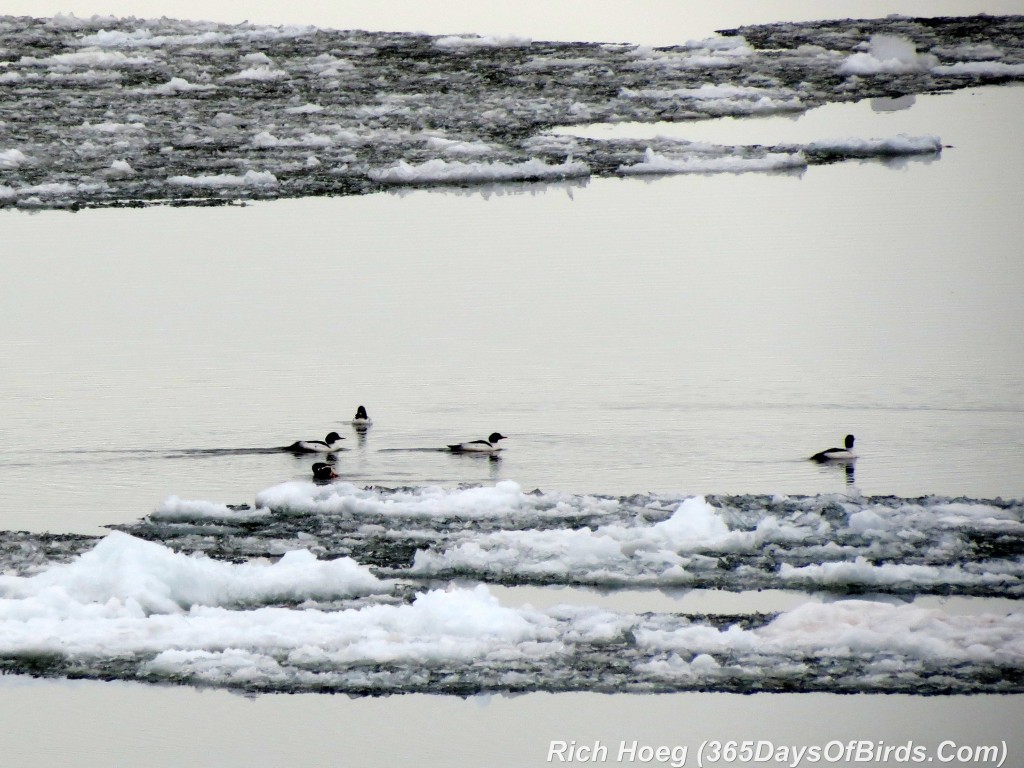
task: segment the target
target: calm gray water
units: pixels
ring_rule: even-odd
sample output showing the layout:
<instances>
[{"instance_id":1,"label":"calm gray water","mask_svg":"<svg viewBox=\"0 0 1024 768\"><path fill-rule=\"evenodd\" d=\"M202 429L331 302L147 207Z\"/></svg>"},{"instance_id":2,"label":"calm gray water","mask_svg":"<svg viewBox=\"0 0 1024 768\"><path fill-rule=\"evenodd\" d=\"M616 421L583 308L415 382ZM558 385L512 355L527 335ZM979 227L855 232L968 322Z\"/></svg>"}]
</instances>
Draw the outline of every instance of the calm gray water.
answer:
<instances>
[{"instance_id":1,"label":"calm gray water","mask_svg":"<svg viewBox=\"0 0 1024 768\"><path fill-rule=\"evenodd\" d=\"M0 464L6 481L0 513L3 528L87 532L144 515L167 495L240 503L280 480L307 475L310 461L283 455L211 455L201 450L279 446L341 428L350 442L338 470L353 482L392 485L516 480L524 486L597 493L652 491L813 493L843 489L844 473L802 460L853 431L858 437L857 487L869 494L1024 495L1024 392L1022 227L1016 186L1024 154L1008 126L1021 118L1024 88L1004 87L922 98L906 112L874 112L867 103L836 107L829 116L751 121L758 131L813 130L827 136L934 132L949 146L938 161L842 163L793 175L752 174L599 181L583 186L533 186L278 202L231 209L153 209L5 215L0 341L3 358ZM487 435L495 429L511 437L500 463L414 450ZM364 441L342 424L362 402L376 422Z\"/></svg>"},{"instance_id":2,"label":"calm gray water","mask_svg":"<svg viewBox=\"0 0 1024 768\"><path fill-rule=\"evenodd\" d=\"M1023 224L1018 199L1024 152L1013 129L1024 116L1024 88L1002 87L924 98L896 113L858 103L803 117L696 125L686 137L768 142L779 136L938 134L948 146L938 161L844 163L790 175L701 176L499 188L278 202L241 208L4 214L0 293L0 453L2 529L93 532L146 514L167 495L238 503L280 480L307 476L309 462L283 454L201 453L205 449L269 447L340 428L352 443L338 470L356 483L393 485L517 480L524 486L608 494L642 491L813 493L846 489L844 472L802 460L852 431L859 437L855 486L867 494L1024 496ZM404 697L375 700L309 696L242 698L221 692L2 680L0 752L15 765L282 765L543 765L550 739L696 745L709 738L766 739L803 745L848 738L934 746L945 737L978 745L1006 739L1020 762L1021 697L952 698L686 695L655 697L548 695L470 700ZM497 463L419 450L495 431L511 436ZM364 441L342 424L362 402L376 421Z\"/></svg>"},{"instance_id":3,"label":"calm gray water","mask_svg":"<svg viewBox=\"0 0 1024 768\"><path fill-rule=\"evenodd\" d=\"M597 694L532 694L516 698L492 697L469 699L411 696L356 700L335 696L264 696L252 701L220 691L151 688L117 683L31 683L0 678L1 747L6 759L19 766L89 765L203 766L383 766L387 765L524 767L560 764L545 760L552 740L593 744L599 740L614 747L605 765L631 765L614 759L621 740L654 746L689 746L687 765L695 765L695 753L702 740L764 740L778 746L824 745L832 741L870 740L888 745L921 744L934 756L938 744L947 740L963 745L995 744L1006 738L1012 758L1021 754L1020 707L1004 696L946 697L869 696L680 694L669 696L604 696ZM899 765L894 760L856 765ZM636 762L632 765L665 765L669 762ZM773 761L747 764L781 766Z\"/></svg>"}]
</instances>

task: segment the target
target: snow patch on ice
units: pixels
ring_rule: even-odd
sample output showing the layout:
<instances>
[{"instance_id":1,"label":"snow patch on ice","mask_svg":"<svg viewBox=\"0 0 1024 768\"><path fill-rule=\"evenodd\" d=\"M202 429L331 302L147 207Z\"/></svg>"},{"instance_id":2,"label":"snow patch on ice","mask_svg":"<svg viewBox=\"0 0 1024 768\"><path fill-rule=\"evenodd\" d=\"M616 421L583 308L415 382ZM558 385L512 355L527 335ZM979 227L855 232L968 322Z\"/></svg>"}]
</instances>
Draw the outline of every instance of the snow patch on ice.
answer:
<instances>
[{"instance_id":1,"label":"snow patch on ice","mask_svg":"<svg viewBox=\"0 0 1024 768\"><path fill-rule=\"evenodd\" d=\"M272 187L278 184L276 176L271 172L249 170L244 175L220 174L195 176L181 175L169 177L166 182L171 185L190 187L213 188L212 189L246 187Z\"/></svg>"},{"instance_id":2,"label":"snow patch on ice","mask_svg":"<svg viewBox=\"0 0 1024 768\"><path fill-rule=\"evenodd\" d=\"M273 81L288 78L288 73L272 65L262 64L256 66L247 68L237 73L224 77L224 82L242 81L265 82Z\"/></svg>"},{"instance_id":3,"label":"snow patch on ice","mask_svg":"<svg viewBox=\"0 0 1024 768\"><path fill-rule=\"evenodd\" d=\"M73 562L56 566L31 577L0 576L0 619L53 615L112 618L179 613L197 606L226 606L315 599L333 599L384 592L390 588L365 568L349 558L321 561L304 549L288 552L277 563L251 563L235 564L217 561L202 555L190 556L114 531Z\"/></svg>"},{"instance_id":4,"label":"snow patch on ice","mask_svg":"<svg viewBox=\"0 0 1024 768\"><path fill-rule=\"evenodd\" d=\"M47 57L41 58L29 56L22 56L18 63L23 66L55 68L62 67L110 68L118 69L153 64L153 59L140 56L129 56L118 51L88 50L57 54Z\"/></svg>"},{"instance_id":5,"label":"snow patch on ice","mask_svg":"<svg viewBox=\"0 0 1024 768\"><path fill-rule=\"evenodd\" d=\"M314 114L323 112L325 108L319 104L307 103L305 104L286 108L284 111L289 114Z\"/></svg>"},{"instance_id":6,"label":"snow patch on ice","mask_svg":"<svg viewBox=\"0 0 1024 768\"><path fill-rule=\"evenodd\" d=\"M427 148L439 151L445 154L475 156L491 154L496 150L491 145L477 141L461 141L432 136L424 140Z\"/></svg>"},{"instance_id":7,"label":"snow patch on ice","mask_svg":"<svg viewBox=\"0 0 1024 768\"><path fill-rule=\"evenodd\" d=\"M199 500L185 500L175 496L170 496L162 502L150 516L154 520L173 522L194 521L241 522L264 518L271 514L270 510L263 508L248 508L236 509L225 504Z\"/></svg>"},{"instance_id":8,"label":"snow patch on ice","mask_svg":"<svg viewBox=\"0 0 1024 768\"><path fill-rule=\"evenodd\" d=\"M636 46L629 52L632 58L630 65L638 69L656 68L674 70L711 69L740 66L748 57L754 56L754 51L741 36L713 38L698 41L689 41L682 49L668 50L657 49L650 46Z\"/></svg>"},{"instance_id":9,"label":"snow patch on ice","mask_svg":"<svg viewBox=\"0 0 1024 768\"><path fill-rule=\"evenodd\" d=\"M528 47L533 43L531 38L513 35L490 35L486 36L445 36L434 39L434 45L441 48L454 49Z\"/></svg>"},{"instance_id":10,"label":"snow patch on ice","mask_svg":"<svg viewBox=\"0 0 1024 768\"><path fill-rule=\"evenodd\" d=\"M697 88L653 89L621 89L620 96L627 99L644 99L659 102L673 102L685 104L689 108L711 116L731 116L764 115L788 112L802 112L808 107L795 93L781 89L769 89L758 87L706 83Z\"/></svg>"},{"instance_id":11,"label":"snow patch on ice","mask_svg":"<svg viewBox=\"0 0 1024 768\"><path fill-rule=\"evenodd\" d=\"M493 578L511 578L527 576L558 577L569 582L580 581L611 584L635 583L688 584L694 580L692 571L714 567L715 560L701 555L703 551L744 546L753 539L753 534L731 531L714 507L701 497L683 500L668 519L650 526L607 525L595 529L502 531L478 537L443 552L417 550L411 572L417 575L434 575L444 573L484 573Z\"/></svg>"},{"instance_id":12,"label":"snow patch on ice","mask_svg":"<svg viewBox=\"0 0 1024 768\"><path fill-rule=\"evenodd\" d=\"M862 555L851 562L827 562L795 567L786 563L781 564L779 578L793 586L815 587L840 585L847 588L851 585L876 589L898 587L905 591L938 584L954 587L961 586L993 586L1020 585L1020 575L1011 567L1004 573L999 573L998 564L990 564L990 571L983 573L972 572L959 565L936 566L913 564L890 563L874 564ZM863 529L865 533L880 532L882 528L868 528ZM858 523L864 524L863 517Z\"/></svg>"},{"instance_id":13,"label":"snow patch on ice","mask_svg":"<svg viewBox=\"0 0 1024 768\"><path fill-rule=\"evenodd\" d=\"M643 161L631 165L619 167L618 172L625 175L657 174L708 173L730 172L735 173L786 170L806 167L807 161L802 153L767 153L762 156L748 157L733 155L725 155L714 157L695 155L679 157L667 157L648 147L645 151Z\"/></svg>"},{"instance_id":14,"label":"snow patch on ice","mask_svg":"<svg viewBox=\"0 0 1024 768\"><path fill-rule=\"evenodd\" d=\"M868 51L851 55L842 63L839 69L840 74L851 75L900 74L915 73L923 73L938 65L938 58L932 54L918 53L913 41L898 36L877 34L871 37Z\"/></svg>"},{"instance_id":15,"label":"snow patch on ice","mask_svg":"<svg viewBox=\"0 0 1024 768\"><path fill-rule=\"evenodd\" d=\"M508 480L491 487L476 487L450 490L435 486L395 491L385 495L342 482L325 486L303 481L291 481L274 486L256 495L256 506L287 513L328 514L354 513L378 515L401 518L426 518L447 517L473 519L513 515L523 510L533 511L537 506L536 498L523 493L518 483Z\"/></svg>"},{"instance_id":16,"label":"snow patch on ice","mask_svg":"<svg viewBox=\"0 0 1024 768\"><path fill-rule=\"evenodd\" d=\"M0 150L0 169L14 169L29 163L30 159L19 149L9 149L7 150Z\"/></svg>"},{"instance_id":17,"label":"snow patch on ice","mask_svg":"<svg viewBox=\"0 0 1024 768\"><path fill-rule=\"evenodd\" d=\"M907 660L936 663L992 662L997 659L1013 667L1024 667L1024 614L968 616L951 615L939 610L856 600L845 600L832 603L808 603L781 614L763 627L747 630L735 625L721 631L700 624L668 630L637 630L637 645L652 651L671 652L682 656L749 654L811 655L836 658L881 657L895 654ZM717 671L717 667L707 665L708 671Z\"/></svg>"},{"instance_id":18,"label":"snow patch on ice","mask_svg":"<svg viewBox=\"0 0 1024 768\"><path fill-rule=\"evenodd\" d=\"M180 77L172 77L168 82L149 88L138 89L140 93L156 95L173 96L191 92L209 92L217 90L218 86L211 84L206 84L192 83L185 79Z\"/></svg>"},{"instance_id":19,"label":"snow patch on ice","mask_svg":"<svg viewBox=\"0 0 1024 768\"><path fill-rule=\"evenodd\" d=\"M936 65L931 68L931 72L935 74L958 76L987 77L995 78L1006 77L1018 78L1024 76L1024 64L1012 64L995 61L969 61L965 62L958 62L947 65Z\"/></svg>"}]
</instances>

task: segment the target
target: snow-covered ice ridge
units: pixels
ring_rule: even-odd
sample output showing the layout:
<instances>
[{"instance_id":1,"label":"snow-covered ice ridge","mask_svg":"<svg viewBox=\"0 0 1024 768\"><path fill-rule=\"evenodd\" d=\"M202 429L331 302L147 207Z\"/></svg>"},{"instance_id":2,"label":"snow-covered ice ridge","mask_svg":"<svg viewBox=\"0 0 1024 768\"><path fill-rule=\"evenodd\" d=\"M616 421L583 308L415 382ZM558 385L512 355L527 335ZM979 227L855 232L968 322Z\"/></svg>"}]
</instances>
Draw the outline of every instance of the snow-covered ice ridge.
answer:
<instances>
[{"instance_id":1,"label":"snow-covered ice ridge","mask_svg":"<svg viewBox=\"0 0 1024 768\"><path fill-rule=\"evenodd\" d=\"M1024 692L1024 614L959 616L936 609L861 600L809 603L781 613L737 616L624 613L567 604L543 609L503 606L487 587L434 589L411 595L348 558L322 561L306 550L293 551L278 560L231 563L182 553L114 531L81 556L30 576L0 575L0 671L38 675L204 685L256 692L342 692L359 695L424 692L466 695L488 692L555 691L658 692L690 690L951 693Z\"/></svg>"},{"instance_id":2,"label":"snow-covered ice ridge","mask_svg":"<svg viewBox=\"0 0 1024 768\"><path fill-rule=\"evenodd\" d=\"M526 492L512 480L485 487L360 488L342 481L328 485L291 481L263 490L247 508L169 497L146 519L117 529L187 552L203 552L220 559L275 557L294 549L306 549L324 558L350 556L383 577L424 580L462 577L503 584L565 584L634 587L714 588L738 591L777 588L839 593L942 594L1018 598L1024 596L1024 502L976 499L865 497L853 493L812 496L688 496L655 494L614 497L536 491Z\"/></svg>"},{"instance_id":3,"label":"snow-covered ice ridge","mask_svg":"<svg viewBox=\"0 0 1024 768\"><path fill-rule=\"evenodd\" d=\"M620 44L538 42L520 38L422 35L125 18L57 16L47 19L0 16L0 207L47 208L153 204L211 204L253 199L368 193L392 186L564 180L613 175L787 170L846 158L938 153L942 142L935 136L856 137L803 146L720 146L661 138L651 141L585 139L549 132L552 127L594 123L678 121L803 111L828 102L929 92L1024 79L1024 17L898 18L746 27L666 49Z\"/></svg>"}]
</instances>

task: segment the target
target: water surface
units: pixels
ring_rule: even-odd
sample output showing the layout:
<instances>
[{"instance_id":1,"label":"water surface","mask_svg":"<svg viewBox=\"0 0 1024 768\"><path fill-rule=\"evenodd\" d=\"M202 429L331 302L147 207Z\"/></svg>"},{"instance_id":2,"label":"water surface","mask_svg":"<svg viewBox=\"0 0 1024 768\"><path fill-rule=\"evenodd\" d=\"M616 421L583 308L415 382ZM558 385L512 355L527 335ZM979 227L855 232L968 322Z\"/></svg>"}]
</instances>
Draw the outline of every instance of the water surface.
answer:
<instances>
[{"instance_id":1,"label":"water surface","mask_svg":"<svg viewBox=\"0 0 1024 768\"><path fill-rule=\"evenodd\" d=\"M1022 114L1020 88L994 88L921 98L898 119L857 104L856 127L874 119L881 135L926 126L950 146L938 161L839 163L792 175L753 174L593 181L584 186L541 185L281 202L228 209L7 213L0 343L5 359L2 465L7 483L0 509L5 528L94 532L99 525L135 519L168 495L239 503L279 480L307 475L310 462L283 454L207 451L274 447L341 428L352 448L339 459L339 472L356 483L392 485L516 480L524 486L610 494L643 491L815 493L845 488L844 472L802 460L853 431L858 437L857 487L867 494L1021 496L1024 358L1015 330L1024 318L1019 292L1024 279L1013 167L1022 165L1020 147L1002 129ZM496 428L511 437L499 463L420 450L486 435ZM364 437L344 425L362 402L376 421ZM844 131L846 106L826 132Z\"/></svg>"}]
</instances>

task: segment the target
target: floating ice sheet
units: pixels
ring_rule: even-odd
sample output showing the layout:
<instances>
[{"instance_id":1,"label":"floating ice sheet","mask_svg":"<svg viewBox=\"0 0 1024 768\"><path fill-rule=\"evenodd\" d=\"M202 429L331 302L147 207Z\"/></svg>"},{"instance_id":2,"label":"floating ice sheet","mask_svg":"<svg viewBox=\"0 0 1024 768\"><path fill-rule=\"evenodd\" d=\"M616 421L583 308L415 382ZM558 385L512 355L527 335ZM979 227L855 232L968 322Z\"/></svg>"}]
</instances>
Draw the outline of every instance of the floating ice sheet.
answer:
<instances>
[{"instance_id":1,"label":"floating ice sheet","mask_svg":"<svg viewBox=\"0 0 1024 768\"><path fill-rule=\"evenodd\" d=\"M0 15L0 207L42 208L149 204L220 204L254 199L367 193L401 185L474 185L644 173L770 171L844 159L940 151L942 142L932 137L856 137L824 147L712 146L665 139L604 141L552 135L550 128L597 123L681 121L802 111L829 102L904 95L1024 79L1024 17L851 20L749 27L663 49L619 44L539 42L523 38L421 35L108 17L35 19Z\"/></svg>"},{"instance_id":2,"label":"floating ice sheet","mask_svg":"<svg viewBox=\"0 0 1024 768\"><path fill-rule=\"evenodd\" d=\"M120 529L188 551L203 551L221 558L275 556L291 549L308 549L324 557L351 556L385 576L422 579L464 577L500 583L579 584L624 587L699 587L743 591L770 588L820 590L842 593L949 594L1009 597L1024 596L1024 504L1018 501L930 498L864 497L855 493L802 497L753 495L697 497L662 494L609 497L538 491L526 492L512 480L485 487L362 488L343 482L323 485L293 480L261 491L250 509L171 498L146 519Z\"/></svg>"},{"instance_id":3,"label":"floating ice sheet","mask_svg":"<svg viewBox=\"0 0 1024 768\"><path fill-rule=\"evenodd\" d=\"M491 691L581 690L635 692L694 690L755 691L1024 692L1024 614L957 616L939 610L858 600L805 604L779 614L728 616L617 613L593 607L559 605L543 610L502 606L485 586L425 591L395 600L396 585L381 582L350 560L321 561L306 552L293 552L275 563L220 563L201 556L188 556L115 532L77 559L28 577L0 576L0 669L42 675L184 683L258 691L312 691L378 695L407 692L470 694ZM711 515L696 513L703 518L693 525L669 522L687 538L729 536Z\"/></svg>"}]
</instances>

